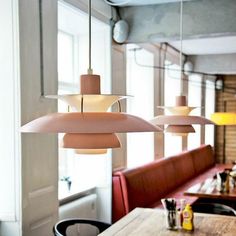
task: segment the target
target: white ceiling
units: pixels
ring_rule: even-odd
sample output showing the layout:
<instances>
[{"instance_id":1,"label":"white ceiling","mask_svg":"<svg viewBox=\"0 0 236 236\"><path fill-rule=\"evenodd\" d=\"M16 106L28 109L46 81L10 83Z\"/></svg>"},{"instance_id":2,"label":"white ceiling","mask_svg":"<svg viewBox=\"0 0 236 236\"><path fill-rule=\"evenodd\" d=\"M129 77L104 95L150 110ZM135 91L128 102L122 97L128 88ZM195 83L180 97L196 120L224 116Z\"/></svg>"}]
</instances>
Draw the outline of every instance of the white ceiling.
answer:
<instances>
[{"instance_id":1,"label":"white ceiling","mask_svg":"<svg viewBox=\"0 0 236 236\"><path fill-rule=\"evenodd\" d=\"M229 36L225 37L207 38L200 39L197 39L183 40L182 45L182 50L184 54L189 55L198 55L219 54L227 54L236 53L236 36ZM170 45L179 50L180 50L180 41L176 41L172 42L169 42Z\"/></svg>"},{"instance_id":2,"label":"white ceiling","mask_svg":"<svg viewBox=\"0 0 236 236\"><path fill-rule=\"evenodd\" d=\"M120 6L130 6L145 5L162 4L168 3L179 2L181 1L179 0L106 0L106 2L110 2ZM191 0L182 0L185 1L193 1Z\"/></svg>"}]
</instances>

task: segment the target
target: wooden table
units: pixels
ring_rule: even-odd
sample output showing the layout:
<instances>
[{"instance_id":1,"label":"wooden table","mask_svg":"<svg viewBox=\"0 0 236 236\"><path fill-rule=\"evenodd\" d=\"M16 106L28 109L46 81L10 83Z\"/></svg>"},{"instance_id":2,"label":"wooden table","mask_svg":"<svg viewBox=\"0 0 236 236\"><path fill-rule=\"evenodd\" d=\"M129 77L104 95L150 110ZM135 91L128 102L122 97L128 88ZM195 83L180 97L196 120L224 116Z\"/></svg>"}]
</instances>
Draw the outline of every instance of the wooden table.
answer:
<instances>
[{"instance_id":1,"label":"wooden table","mask_svg":"<svg viewBox=\"0 0 236 236\"><path fill-rule=\"evenodd\" d=\"M159 236L166 236L164 235L173 236L187 236L191 235L206 236L236 236L236 217L228 216L194 213L194 231L190 232L182 230L172 231L165 229L165 220L164 211L159 209L140 208L136 208L124 217L118 221L102 233L98 235L101 236Z\"/></svg>"},{"instance_id":2,"label":"wooden table","mask_svg":"<svg viewBox=\"0 0 236 236\"><path fill-rule=\"evenodd\" d=\"M215 198L223 200L232 200L236 201L236 188L232 189L231 188L229 193L220 193L216 188L216 179L212 178L209 178L207 179L201 183L194 185L188 189L186 190L188 191L184 192L184 195L191 196L195 196L201 198Z\"/></svg>"}]
</instances>

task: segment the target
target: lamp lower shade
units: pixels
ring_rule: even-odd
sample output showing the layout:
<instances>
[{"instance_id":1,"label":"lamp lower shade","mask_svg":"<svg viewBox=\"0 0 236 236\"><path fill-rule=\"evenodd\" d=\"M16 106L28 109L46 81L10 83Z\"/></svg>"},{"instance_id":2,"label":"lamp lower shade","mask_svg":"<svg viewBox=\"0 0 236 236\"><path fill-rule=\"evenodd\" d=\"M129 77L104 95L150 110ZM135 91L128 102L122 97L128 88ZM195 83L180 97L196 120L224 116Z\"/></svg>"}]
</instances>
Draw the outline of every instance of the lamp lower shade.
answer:
<instances>
[{"instance_id":1,"label":"lamp lower shade","mask_svg":"<svg viewBox=\"0 0 236 236\"><path fill-rule=\"evenodd\" d=\"M86 134L68 133L66 134L65 134L60 145L63 148L83 149L94 149L94 150L98 149L117 148L121 147L120 141L119 140L115 133L93 134Z\"/></svg>"},{"instance_id":2,"label":"lamp lower shade","mask_svg":"<svg viewBox=\"0 0 236 236\"><path fill-rule=\"evenodd\" d=\"M107 149L76 149L75 152L76 154L89 155L105 154L107 153Z\"/></svg>"},{"instance_id":3,"label":"lamp lower shade","mask_svg":"<svg viewBox=\"0 0 236 236\"><path fill-rule=\"evenodd\" d=\"M192 125L168 125L166 129L165 130L166 132L171 133L174 135L179 136L186 136L190 133L195 133L195 130Z\"/></svg>"}]
</instances>

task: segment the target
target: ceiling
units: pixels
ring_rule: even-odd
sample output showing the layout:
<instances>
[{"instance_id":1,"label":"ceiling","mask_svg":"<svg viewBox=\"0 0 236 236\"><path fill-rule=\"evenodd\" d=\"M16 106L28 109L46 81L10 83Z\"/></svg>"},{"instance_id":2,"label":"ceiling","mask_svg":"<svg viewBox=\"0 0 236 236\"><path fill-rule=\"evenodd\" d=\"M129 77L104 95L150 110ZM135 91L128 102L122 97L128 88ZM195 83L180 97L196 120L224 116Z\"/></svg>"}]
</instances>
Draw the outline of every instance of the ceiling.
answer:
<instances>
[{"instance_id":1,"label":"ceiling","mask_svg":"<svg viewBox=\"0 0 236 236\"><path fill-rule=\"evenodd\" d=\"M124 6L131 6L146 5L161 4L177 2L180 2L180 0L108 0L105 2L110 2L116 5L121 7ZM194 1L192 0L182 0L185 1Z\"/></svg>"},{"instance_id":2,"label":"ceiling","mask_svg":"<svg viewBox=\"0 0 236 236\"><path fill-rule=\"evenodd\" d=\"M236 53L236 34L234 35L235 34L228 35L226 34L225 36L217 37L212 37L212 35L209 35L209 37L203 38L199 38L184 40L183 43L183 53L187 55L201 55L224 54L229 54ZM109 0L109 2L111 2L119 6L119 7L130 6L138 6L145 7L145 5L154 4L161 4L163 5L167 3L176 3L181 1L179 0L126 0ZM179 50L180 50L180 41L175 41L171 42L167 41L170 45ZM198 1L196 0L182 0L185 1Z\"/></svg>"},{"instance_id":3,"label":"ceiling","mask_svg":"<svg viewBox=\"0 0 236 236\"><path fill-rule=\"evenodd\" d=\"M182 45L182 50L184 54L189 55L198 55L225 54L229 54L236 53L236 36L226 36L228 37L223 37L207 38L197 39L183 40ZM170 45L179 50L180 50L180 41L176 41L172 42L169 42Z\"/></svg>"},{"instance_id":4,"label":"ceiling","mask_svg":"<svg viewBox=\"0 0 236 236\"><path fill-rule=\"evenodd\" d=\"M186 21L186 29L188 29L188 39L182 40L182 52L187 55L192 60L197 71L202 71L206 73L221 74L236 74L236 32L235 21L236 1L232 0L206 0L202 1L192 0L182 0L188 1L184 17ZM155 33L156 28L157 42L161 41L163 35L163 42L166 42L176 49L180 50L180 40L178 40L178 24L175 23L178 18L178 4L181 0L104 0L120 7L122 15L129 25L131 29L128 42L147 42ZM125 6L138 6L133 8ZM195 22L199 23L194 27ZM146 6L154 4L156 6ZM150 41L155 42L155 40Z\"/></svg>"}]
</instances>

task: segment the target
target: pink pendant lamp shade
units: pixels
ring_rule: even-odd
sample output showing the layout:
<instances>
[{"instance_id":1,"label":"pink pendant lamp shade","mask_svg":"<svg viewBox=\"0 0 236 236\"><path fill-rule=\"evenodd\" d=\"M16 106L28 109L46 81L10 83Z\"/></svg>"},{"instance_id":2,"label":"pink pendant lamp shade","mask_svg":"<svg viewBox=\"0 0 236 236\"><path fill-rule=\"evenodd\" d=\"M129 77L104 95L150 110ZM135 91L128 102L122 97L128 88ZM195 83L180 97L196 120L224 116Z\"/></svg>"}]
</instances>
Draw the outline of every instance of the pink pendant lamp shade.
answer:
<instances>
[{"instance_id":1,"label":"pink pendant lamp shade","mask_svg":"<svg viewBox=\"0 0 236 236\"><path fill-rule=\"evenodd\" d=\"M100 112L86 112L82 113L78 112L71 112L69 113L54 113L43 116L32 121L21 127L21 132L44 133L88 133L92 134L97 133L115 133L138 132L155 132L162 131L159 127L155 126L141 118L131 115L124 113Z\"/></svg>"},{"instance_id":2,"label":"pink pendant lamp shade","mask_svg":"<svg viewBox=\"0 0 236 236\"><path fill-rule=\"evenodd\" d=\"M154 119L150 121L152 124L159 125L166 125L164 124L173 125L190 125L195 124L204 125L209 124L213 124L215 123L210 120L200 116L190 116L170 115L161 115L154 118Z\"/></svg>"},{"instance_id":3,"label":"pink pendant lamp shade","mask_svg":"<svg viewBox=\"0 0 236 236\"><path fill-rule=\"evenodd\" d=\"M210 124L214 124L213 122L203 117L197 116L190 116L189 114L192 110L196 108L197 107L190 107L187 105L187 101L186 96L183 95L183 87L184 89L183 82L183 70L182 51L182 47L183 25L183 0L181 0L180 3L180 51L179 55L180 55L179 61L180 69L180 75L181 89L180 96L176 96L175 106L171 107L158 107L168 111L172 115L163 115L157 116L153 119L150 122L155 125L168 125L165 131L171 133L175 135L187 136L189 134L187 133L191 133L195 132L195 131L192 125L195 124L203 125Z\"/></svg>"},{"instance_id":4,"label":"pink pendant lamp shade","mask_svg":"<svg viewBox=\"0 0 236 236\"><path fill-rule=\"evenodd\" d=\"M155 125L168 125L165 131L174 134L174 135L187 136L188 133L194 133L195 131L192 125L195 124L203 125L212 124L212 125L215 123L210 120L200 116L195 116L187 115L196 107L189 107L187 106L186 97L181 95L176 97L176 106L174 107L162 107L160 108L167 109L171 112L172 111L173 111L172 115L163 115L157 116L153 119L150 122Z\"/></svg>"},{"instance_id":5,"label":"pink pendant lamp shade","mask_svg":"<svg viewBox=\"0 0 236 236\"><path fill-rule=\"evenodd\" d=\"M65 133L61 146L65 148L72 148L76 149L76 153L91 154L105 153L107 148L115 148L120 147L120 142L115 133L138 132L157 132L162 131L159 127L155 126L148 122L138 117L123 113L106 112L110 106L122 99L126 98L127 96L101 94L100 87L100 76L93 74L91 66L91 0L89 0L89 61L88 74L81 75L80 80L80 94L62 95L47 95L48 98L60 99L68 104L76 112L62 113L56 113L45 115L30 122L21 127L21 132L34 133Z\"/></svg>"},{"instance_id":6,"label":"pink pendant lamp shade","mask_svg":"<svg viewBox=\"0 0 236 236\"><path fill-rule=\"evenodd\" d=\"M86 134L80 133L82 134L75 133L77 134L72 133L68 133L64 135L64 136L61 143L61 147L66 148L85 149L94 149L99 150L97 149L115 148L119 148L121 145L119 140L116 134L111 133L97 134L96 133L92 134Z\"/></svg>"},{"instance_id":7,"label":"pink pendant lamp shade","mask_svg":"<svg viewBox=\"0 0 236 236\"><path fill-rule=\"evenodd\" d=\"M195 133L195 130L192 125L168 125L166 129L165 128L165 132L172 133L172 135L177 136L186 136L190 133Z\"/></svg>"}]
</instances>

